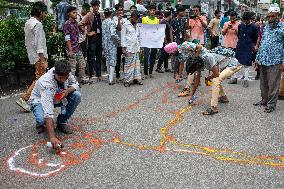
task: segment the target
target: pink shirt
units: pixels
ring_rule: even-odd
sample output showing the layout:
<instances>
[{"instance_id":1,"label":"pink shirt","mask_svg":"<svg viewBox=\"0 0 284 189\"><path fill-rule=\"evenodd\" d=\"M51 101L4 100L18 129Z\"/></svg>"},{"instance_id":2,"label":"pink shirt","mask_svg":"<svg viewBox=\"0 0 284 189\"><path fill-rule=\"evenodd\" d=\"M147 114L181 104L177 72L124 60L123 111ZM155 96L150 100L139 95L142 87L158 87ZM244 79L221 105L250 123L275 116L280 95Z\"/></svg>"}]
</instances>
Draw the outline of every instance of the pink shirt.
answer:
<instances>
[{"instance_id":1,"label":"pink shirt","mask_svg":"<svg viewBox=\"0 0 284 189\"><path fill-rule=\"evenodd\" d=\"M188 23L191 27L190 38L191 41L195 39L196 39L200 40L200 44L203 45L204 45L204 27L202 25L200 20L196 18L197 19L189 19ZM207 25L207 21L205 16L201 16L201 18Z\"/></svg>"},{"instance_id":2,"label":"pink shirt","mask_svg":"<svg viewBox=\"0 0 284 189\"><path fill-rule=\"evenodd\" d=\"M224 37L224 46L227 48L236 48L238 40L238 34L237 36L238 29L238 25L241 24L237 21L238 22L234 22L236 23L234 24L232 29L228 29L228 30ZM224 27L223 30L224 30L229 27L227 26L232 23L231 22L231 21L224 23Z\"/></svg>"}]
</instances>

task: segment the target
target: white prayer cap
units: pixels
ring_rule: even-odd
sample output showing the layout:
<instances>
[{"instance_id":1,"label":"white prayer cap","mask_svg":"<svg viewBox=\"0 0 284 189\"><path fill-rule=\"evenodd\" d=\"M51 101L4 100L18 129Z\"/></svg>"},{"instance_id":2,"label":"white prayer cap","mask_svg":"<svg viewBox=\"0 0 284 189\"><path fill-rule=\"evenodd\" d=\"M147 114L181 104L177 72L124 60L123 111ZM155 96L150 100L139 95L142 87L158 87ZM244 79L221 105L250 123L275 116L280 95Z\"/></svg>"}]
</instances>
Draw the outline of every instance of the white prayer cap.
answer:
<instances>
[{"instance_id":1,"label":"white prayer cap","mask_svg":"<svg viewBox=\"0 0 284 189\"><path fill-rule=\"evenodd\" d=\"M280 13L280 9L278 4L277 3L273 3L275 4L272 4L268 10L268 13Z\"/></svg>"}]
</instances>

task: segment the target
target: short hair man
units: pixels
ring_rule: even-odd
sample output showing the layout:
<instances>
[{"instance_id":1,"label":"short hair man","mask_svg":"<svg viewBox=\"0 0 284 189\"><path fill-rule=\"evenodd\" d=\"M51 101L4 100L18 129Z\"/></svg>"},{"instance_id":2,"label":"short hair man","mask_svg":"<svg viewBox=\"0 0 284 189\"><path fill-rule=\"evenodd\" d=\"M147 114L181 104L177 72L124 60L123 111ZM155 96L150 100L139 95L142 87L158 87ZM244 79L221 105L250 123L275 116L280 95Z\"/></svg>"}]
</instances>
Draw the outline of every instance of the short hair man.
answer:
<instances>
[{"instance_id":1,"label":"short hair man","mask_svg":"<svg viewBox=\"0 0 284 189\"><path fill-rule=\"evenodd\" d=\"M174 41L173 40L171 29L171 25L170 23L172 18L172 14L171 11L165 11L164 15L164 19L161 22L161 24L165 24L166 25L165 34L165 38L164 42L163 47L161 50L161 51L158 62L156 72L160 73L164 73L164 72L161 68L162 64L164 63L165 72L171 72L171 71L168 67L168 60L170 55L169 54L165 52L164 47L166 45Z\"/></svg>"},{"instance_id":2,"label":"short hair man","mask_svg":"<svg viewBox=\"0 0 284 189\"><path fill-rule=\"evenodd\" d=\"M224 46L227 48L233 48L235 50L237 45L238 39L238 25L240 24L237 20L237 13L235 11L231 11L230 14L230 21L225 23L223 28L222 33L224 36Z\"/></svg>"},{"instance_id":3,"label":"short hair man","mask_svg":"<svg viewBox=\"0 0 284 189\"><path fill-rule=\"evenodd\" d=\"M78 81L80 84L84 84L83 77L84 79L85 73L85 69L86 65L84 57L80 47L79 38L79 26L76 20L77 18L77 8L72 6L68 7L67 12L69 19L65 22L63 30L64 32L67 49L67 53L69 62L71 66L71 71L74 76L75 74L77 66L78 68Z\"/></svg>"},{"instance_id":4,"label":"short hair man","mask_svg":"<svg viewBox=\"0 0 284 189\"><path fill-rule=\"evenodd\" d=\"M91 80L93 75L94 75L94 67L96 72L96 76L98 77L98 81L102 81L101 68L102 48L102 33L101 35L102 27L102 23L101 16L99 12L100 5L100 1L96 0L92 0L90 4L91 4L93 11L88 13L83 19L80 24L81 25L83 26L87 26L88 46L88 56L89 76L89 81L92 82Z\"/></svg>"},{"instance_id":5,"label":"short hair man","mask_svg":"<svg viewBox=\"0 0 284 189\"><path fill-rule=\"evenodd\" d=\"M204 29L207 28L207 21L205 16L201 16L201 8L199 5L195 5L193 8L193 10L195 14L196 17L188 20L188 25L190 29L190 39L191 41L195 40L199 40L200 42L199 44L203 45L205 44L204 33Z\"/></svg>"},{"instance_id":6,"label":"short hair man","mask_svg":"<svg viewBox=\"0 0 284 189\"><path fill-rule=\"evenodd\" d=\"M79 41L82 52L85 59L87 58L87 47L86 32L87 34L86 29L86 27L81 27L80 33L79 36ZM80 24L80 23L83 19L83 17L87 15L90 11L91 6L87 3L86 3L82 5L82 8L81 13L78 13L77 20L78 24Z\"/></svg>"},{"instance_id":7,"label":"short hair man","mask_svg":"<svg viewBox=\"0 0 284 189\"><path fill-rule=\"evenodd\" d=\"M219 42L219 37L221 33L220 23L221 13L223 13L219 10L216 10L215 13L215 18L212 19L209 24L208 27L210 33L211 45L210 49L212 49L218 46Z\"/></svg>"},{"instance_id":8,"label":"short hair man","mask_svg":"<svg viewBox=\"0 0 284 189\"><path fill-rule=\"evenodd\" d=\"M55 63L55 66L52 68L37 81L31 95L29 102L31 106L31 109L35 117L36 122L39 133L47 129L49 139L52 144L53 148L59 150L63 146L60 140L56 136L53 121L54 111L54 107L61 107L61 114L58 115L57 120L57 129L62 132L66 134L70 134L73 132L68 128L67 123L68 119L70 118L76 109L81 100L81 95L78 90L79 89L79 85L75 78L71 73L71 68L68 62L64 60Z\"/></svg>"},{"instance_id":9,"label":"short hair man","mask_svg":"<svg viewBox=\"0 0 284 189\"><path fill-rule=\"evenodd\" d=\"M260 67L260 84L261 94L262 100L254 105L259 106L265 106L265 112L268 113L272 112L275 110L279 93L280 82L281 76L281 72L284 71L284 23L280 21L280 9L277 4L273 4L269 9L267 14L268 24L265 26L262 40L257 56L257 61Z\"/></svg>"},{"instance_id":10,"label":"short hair man","mask_svg":"<svg viewBox=\"0 0 284 189\"><path fill-rule=\"evenodd\" d=\"M115 5L115 15L113 17L113 21L115 22L116 26L117 34L121 40L121 33L122 27L126 20L127 19L123 18L124 14L124 8L122 4L119 3ZM124 67L125 60L124 56L122 59L122 53L123 55L121 44L118 44L117 51L117 63L115 68L116 76L117 80L120 80L120 74L121 60L122 62ZM131 8L130 9L131 11Z\"/></svg>"},{"instance_id":11,"label":"short hair man","mask_svg":"<svg viewBox=\"0 0 284 189\"><path fill-rule=\"evenodd\" d=\"M37 2L32 5L31 13L31 17L25 24L25 29L24 27L25 35L25 44L27 51L30 64L34 65L35 69L35 75L36 80L38 79L45 73L48 66L47 60L48 58L47 50L45 33L43 29L42 21L46 19L47 13L47 6L42 2ZM32 84L28 89L21 97L16 103L27 112L30 112L30 107L27 103L30 97L32 91L35 84L34 80Z\"/></svg>"},{"instance_id":12,"label":"short hair man","mask_svg":"<svg viewBox=\"0 0 284 189\"><path fill-rule=\"evenodd\" d=\"M157 49L155 48L144 48L144 77L147 78L148 78L148 74L150 78L153 78L152 72L153 72L154 65L156 60ZM160 22L160 20L155 16L156 10L156 5L152 4L151 4L148 9L148 16L143 17L142 20L142 24L159 24Z\"/></svg>"}]
</instances>

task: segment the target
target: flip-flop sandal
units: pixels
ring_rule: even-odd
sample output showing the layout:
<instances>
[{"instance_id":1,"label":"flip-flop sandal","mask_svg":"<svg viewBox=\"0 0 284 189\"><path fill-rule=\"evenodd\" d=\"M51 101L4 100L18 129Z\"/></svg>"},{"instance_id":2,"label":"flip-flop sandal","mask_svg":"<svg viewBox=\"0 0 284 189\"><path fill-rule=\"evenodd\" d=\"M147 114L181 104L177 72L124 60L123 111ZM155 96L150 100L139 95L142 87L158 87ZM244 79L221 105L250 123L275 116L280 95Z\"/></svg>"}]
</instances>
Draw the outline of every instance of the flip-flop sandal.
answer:
<instances>
[{"instance_id":1,"label":"flip-flop sandal","mask_svg":"<svg viewBox=\"0 0 284 189\"><path fill-rule=\"evenodd\" d=\"M229 100L227 100L229 99L225 100L221 98L219 98L219 102L222 103L229 103Z\"/></svg>"},{"instance_id":2,"label":"flip-flop sandal","mask_svg":"<svg viewBox=\"0 0 284 189\"><path fill-rule=\"evenodd\" d=\"M125 87L130 87L130 83L126 82L124 84Z\"/></svg>"},{"instance_id":3,"label":"flip-flop sandal","mask_svg":"<svg viewBox=\"0 0 284 189\"><path fill-rule=\"evenodd\" d=\"M204 112L201 113L204 115L213 115L218 113L218 111L214 112L211 108L209 108Z\"/></svg>"}]
</instances>

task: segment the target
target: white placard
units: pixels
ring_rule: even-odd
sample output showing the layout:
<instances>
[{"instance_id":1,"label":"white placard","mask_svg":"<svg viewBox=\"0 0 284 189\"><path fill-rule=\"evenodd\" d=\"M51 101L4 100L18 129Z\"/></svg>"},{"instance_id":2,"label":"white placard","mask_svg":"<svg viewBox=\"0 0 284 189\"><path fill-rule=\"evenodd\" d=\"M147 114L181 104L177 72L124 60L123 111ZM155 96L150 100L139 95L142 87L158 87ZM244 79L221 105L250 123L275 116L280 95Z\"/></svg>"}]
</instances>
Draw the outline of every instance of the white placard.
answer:
<instances>
[{"instance_id":1,"label":"white placard","mask_svg":"<svg viewBox=\"0 0 284 189\"><path fill-rule=\"evenodd\" d=\"M164 24L140 24L139 22L138 27L140 27L140 33L141 43L141 47L154 48L162 48L165 36L165 31L166 25Z\"/></svg>"}]
</instances>

